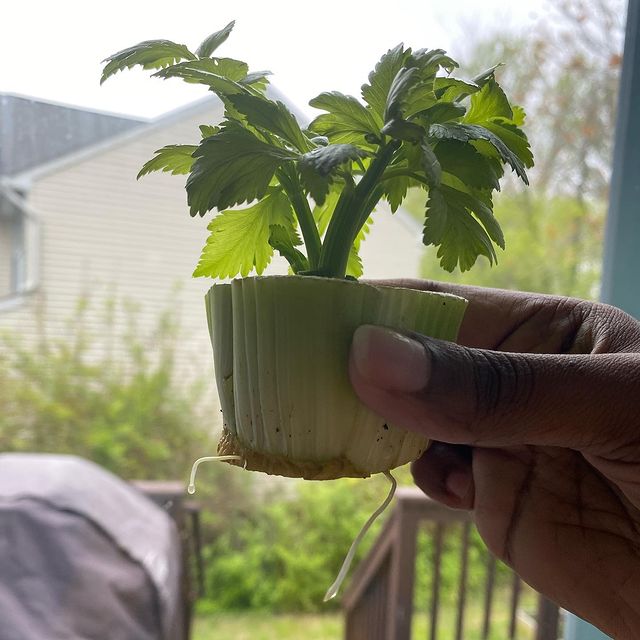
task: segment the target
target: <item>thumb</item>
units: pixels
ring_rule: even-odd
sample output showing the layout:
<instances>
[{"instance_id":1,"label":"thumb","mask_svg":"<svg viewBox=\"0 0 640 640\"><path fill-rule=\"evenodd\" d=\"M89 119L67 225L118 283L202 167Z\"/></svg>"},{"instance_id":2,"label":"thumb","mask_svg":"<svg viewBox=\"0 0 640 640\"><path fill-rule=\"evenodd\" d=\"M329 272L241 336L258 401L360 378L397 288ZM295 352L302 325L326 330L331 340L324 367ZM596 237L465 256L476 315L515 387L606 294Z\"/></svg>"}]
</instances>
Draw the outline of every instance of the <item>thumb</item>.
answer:
<instances>
[{"instance_id":1,"label":"thumb","mask_svg":"<svg viewBox=\"0 0 640 640\"><path fill-rule=\"evenodd\" d=\"M632 431L637 421L633 405L640 396L640 358L639 354L553 355L511 353L469 348L415 334L407 336L385 328L366 325L356 329L351 347L350 376L355 392L372 410L390 422L442 442L483 446L539 445L567 447L602 454L626 441L623 427L627 425Z\"/></svg>"}]
</instances>

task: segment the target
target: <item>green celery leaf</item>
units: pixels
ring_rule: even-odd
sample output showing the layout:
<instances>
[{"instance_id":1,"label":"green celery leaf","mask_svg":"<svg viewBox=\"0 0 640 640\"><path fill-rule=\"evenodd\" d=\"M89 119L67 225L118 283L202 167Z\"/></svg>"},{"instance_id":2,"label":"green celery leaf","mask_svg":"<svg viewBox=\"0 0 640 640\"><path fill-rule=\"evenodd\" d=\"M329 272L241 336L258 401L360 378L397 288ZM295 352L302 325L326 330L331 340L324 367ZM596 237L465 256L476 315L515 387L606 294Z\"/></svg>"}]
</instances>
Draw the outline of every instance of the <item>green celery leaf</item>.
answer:
<instances>
[{"instance_id":1,"label":"green celery leaf","mask_svg":"<svg viewBox=\"0 0 640 640\"><path fill-rule=\"evenodd\" d=\"M449 74L459 67L458 63L446 54L445 50L439 49L432 50L426 49L421 49L413 52L410 57L408 64L411 66L415 66L420 70L420 74L423 80L434 78L439 69L443 69Z\"/></svg>"},{"instance_id":2,"label":"green celery leaf","mask_svg":"<svg viewBox=\"0 0 640 640\"><path fill-rule=\"evenodd\" d=\"M235 21L231 21L222 29L208 36L200 45L196 52L199 58L209 57L222 43L226 41L235 25Z\"/></svg>"},{"instance_id":3,"label":"green celery leaf","mask_svg":"<svg viewBox=\"0 0 640 640\"><path fill-rule=\"evenodd\" d=\"M482 124L483 126L500 138L511 151L516 154L527 168L531 168L534 164L533 154L530 149L529 141L523 131L517 127L514 123L503 118L495 118Z\"/></svg>"},{"instance_id":4,"label":"green celery leaf","mask_svg":"<svg viewBox=\"0 0 640 640\"><path fill-rule=\"evenodd\" d=\"M396 139L412 142L417 142L425 136L425 129L418 124L399 118L394 118L386 122L381 131L382 134L390 136Z\"/></svg>"},{"instance_id":5,"label":"green celery leaf","mask_svg":"<svg viewBox=\"0 0 640 640\"><path fill-rule=\"evenodd\" d=\"M333 180L331 175L323 175L314 170L312 166L301 161L299 164L300 176L303 187L309 193L313 200L318 205L323 205L331 187Z\"/></svg>"},{"instance_id":6,"label":"green celery leaf","mask_svg":"<svg viewBox=\"0 0 640 640\"><path fill-rule=\"evenodd\" d=\"M470 107L463 119L464 122L475 124L483 124L492 117L502 117L509 120L514 116L508 100L504 92L495 80L491 77L484 85L480 91L471 96Z\"/></svg>"},{"instance_id":7,"label":"green celery leaf","mask_svg":"<svg viewBox=\"0 0 640 640\"><path fill-rule=\"evenodd\" d=\"M380 126L371 110L360 103L356 98L336 92L325 92L312 99L308 105L328 112L319 116L309 125L309 129L315 133L327 137L334 143L356 143L362 146L371 146L366 142L365 135L370 134L378 136L380 132Z\"/></svg>"},{"instance_id":8,"label":"green celery leaf","mask_svg":"<svg viewBox=\"0 0 640 640\"><path fill-rule=\"evenodd\" d=\"M189 173L194 162L193 154L198 147L194 145L168 145L154 152L155 156L144 164L137 176L138 179L154 171L159 171L170 172L172 175L185 174Z\"/></svg>"},{"instance_id":9,"label":"green celery leaf","mask_svg":"<svg viewBox=\"0 0 640 640\"><path fill-rule=\"evenodd\" d=\"M474 83L481 87L490 80L495 79L495 71L503 65L503 63L499 63L482 72L472 79Z\"/></svg>"},{"instance_id":10,"label":"green celery leaf","mask_svg":"<svg viewBox=\"0 0 640 640\"><path fill-rule=\"evenodd\" d=\"M476 140L487 141L495 148L503 162L508 163L525 184L529 184L525 169L525 165L518 155L511 150L497 135L484 126L474 124L458 123L446 123L444 124L433 124L429 129L429 135L434 138L441 139L449 139L458 140L462 142L468 142Z\"/></svg>"},{"instance_id":11,"label":"green celery leaf","mask_svg":"<svg viewBox=\"0 0 640 640\"><path fill-rule=\"evenodd\" d=\"M474 216L470 214L464 205L455 198L448 199L441 189L434 188L430 190L423 235L423 241L425 245L434 245L438 248L437 255L443 268L451 273L458 265L462 272L470 269L475 263L479 255L485 255L492 265L496 258L495 251L491 239L483 227Z\"/></svg>"},{"instance_id":12,"label":"green celery leaf","mask_svg":"<svg viewBox=\"0 0 640 640\"><path fill-rule=\"evenodd\" d=\"M493 161L480 153L470 144L456 140L442 140L435 147L435 153L443 170L456 176L465 184L477 188L485 188L500 189L499 179L502 174L500 167L496 167Z\"/></svg>"},{"instance_id":13,"label":"green celery leaf","mask_svg":"<svg viewBox=\"0 0 640 640\"><path fill-rule=\"evenodd\" d=\"M363 276L364 270L362 261L360 257L358 249L357 250L353 244L350 249L347 262L346 273L345 275L357 279Z\"/></svg>"},{"instance_id":14,"label":"green celery leaf","mask_svg":"<svg viewBox=\"0 0 640 640\"><path fill-rule=\"evenodd\" d=\"M516 126L520 127L524 125L526 118L526 114L524 108L518 105L513 105L512 108L513 114L512 121Z\"/></svg>"},{"instance_id":15,"label":"green celery leaf","mask_svg":"<svg viewBox=\"0 0 640 640\"><path fill-rule=\"evenodd\" d=\"M304 167L309 168L323 176L328 176L338 167L348 162L360 159L368 155L353 144L330 144L326 146L321 146L303 155L298 162L301 169Z\"/></svg>"},{"instance_id":16,"label":"green celery leaf","mask_svg":"<svg viewBox=\"0 0 640 640\"><path fill-rule=\"evenodd\" d=\"M302 131L295 117L283 103L279 101L274 102L264 97L244 94L229 95L229 100L238 112L245 116L248 123L254 127L275 135L292 145L296 149L303 153L311 150L313 145Z\"/></svg>"},{"instance_id":17,"label":"green celery leaf","mask_svg":"<svg viewBox=\"0 0 640 640\"><path fill-rule=\"evenodd\" d=\"M232 209L223 211L216 216L208 226L210 234L193 275L218 278L234 277L238 274L245 278L253 269L260 275L269 263L273 254L273 248L269 242L273 225L281 225L286 229L294 229L294 219L291 204L286 195L281 190L272 188L266 196L253 206L242 209Z\"/></svg>"},{"instance_id":18,"label":"green celery leaf","mask_svg":"<svg viewBox=\"0 0 640 640\"><path fill-rule=\"evenodd\" d=\"M312 212L319 233L322 238L328 226L340 196L340 190L336 189L331 189L322 204L317 203Z\"/></svg>"},{"instance_id":19,"label":"green celery leaf","mask_svg":"<svg viewBox=\"0 0 640 640\"><path fill-rule=\"evenodd\" d=\"M289 229L281 224L275 224L270 226L269 244L283 256L289 263L293 272L297 273L301 271L305 271L309 269L309 264L305 255L295 247L300 245L301 241L293 229Z\"/></svg>"},{"instance_id":20,"label":"green celery leaf","mask_svg":"<svg viewBox=\"0 0 640 640\"><path fill-rule=\"evenodd\" d=\"M298 166L303 184L317 204L323 204L333 181L332 175L337 168L344 164L364 157L365 153L352 144L331 144L326 146L321 146L303 155L298 162Z\"/></svg>"},{"instance_id":21,"label":"green celery leaf","mask_svg":"<svg viewBox=\"0 0 640 640\"><path fill-rule=\"evenodd\" d=\"M448 203L457 206L463 206L468 212L473 213L480 222L493 242L503 249L505 248L505 239L501 228L497 220L493 214L491 197L487 199L484 194L480 192L472 193L466 193L443 185L442 190Z\"/></svg>"},{"instance_id":22,"label":"green celery leaf","mask_svg":"<svg viewBox=\"0 0 640 640\"><path fill-rule=\"evenodd\" d=\"M406 97L403 112L405 119L409 119L416 114L433 106L437 100L431 83L422 83L415 86L411 89Z\"/></svg>"},{"instance_id":23,"label":"green celery leaf","mask_svg":"<svg viewBox=\"0 0 640 640\"><path fill-rule=\"evenodd\" d=\"M450 102L440 101L431 107L417 114L419 116L420 120L429 124L447 122L458 118L464 115L466 110L464 106Z\"/></svg>"},{"instance_id":24,"label":"green celery leaf","mask_svg":"<svg viewBox=\"0 0 640 640\"><path fill-rule=\"evenodd\" d=\"M229 59L203 58L203 59L178 63L154 73L153 77L165 79L177 77L189 83L205 84L212 91L221 96L233 95L240 93L248 93L248 88L237 81L246 76L246 63ZM220 60L232 61L230 63L226 62L220 65Z\"/></svg>"},{"instance_id":25,"label":"green celery leaf","mask_svg":"<svg viewBox=\"0 0 640 640\"><path fill-rule=\"evenodd\" d=\"M199 128L200 129L202 138L206 138L212 136L220 132L220 127L211 125L200 125Z\"/></svg>"},{"instance_id":26,"label":"green celery leaf","mask_svg":"<svg viewBox=\"0 0 640 640\"><path fill-rule=\"evenodd\" d=\"M203 215L214 207L220 210L234 205L262 198L265 194L277 168L285 162L297 159L298 155L291 151L262 142L252 132L233 122L227 122L218 134L202 140L193 155L196 159L186 185L191 215Z\"/></svg>"},{"instance_id":27,"label":"green celery leaf","mask_svg":"<svg viewBox=\"0 0 640 640\"><path fill-rule=\"evenodd\" d=\"M406 100L410 92L420 81L420 72L418 68L414 67L403 67L398 71L391 84L387 98L383 119L386 125L392 119L400 118Z\"/></svg>"},{"instance_id":28,"label":"green celery leaf","mask_svg":"<svg viewBox=\"0 0 640 640\"><path fill-rule=\"evenodd\" d=\"M401 205L405 198L408 190L412 184L411 177L402 175L383 181L384 195L391 209L392 213L395 213Z\"/></svg>"},{"instance_id":29,"label":"green celery leaf","mask_svg":"<svg viewBox=\"0 0 640 640\"><path fill-rule=\"evenodd\" d=\"M242 85L250 86L259 92L264 94L269 83L268 77L272 72L264 70L262 71L248 73L247 76L239 81Z\"/></svg>"},{"instance_id":30,"label":"green celery leaf","mask_svg":"<svg viewBox=\"0 0 640 640\"><path fill-rule=\"evenodd\" d=\"M196 56L184 45L165 40L150 40L145 41L116 53L102 61L106 63L101 77L100 84L119 71L139 65L146 69L161 69L182 60L195 60Z\"/></svg>"},{"instance_id":31,"label":"green celery leaf","mask_svg":"<svg viewBox=\"0 0 640 640\"><path fill-rule=\"evenodd\" d=\"M434 82L434 90L436 97L440 100L447 102L456 102L480 90L480 86L475 83L462 80L456 78L444 77L437 77Z\"/></svg>"},{"instance_id":32,"label":"green celery leaf","mask_svg":"<svg viewBox=\"0 0 640 640\"><path fill-rule=\"evenodd\" d=\"M389 179L385 179L382 184L384 191L384 196L388 203L392 212L395 213L401 205L405 198L409 189L418 187L423 188L424 184L408 176L400 175Z\"/></svg>"},{"instance_id":33,"label":"green celery leaf","mask_svg":"<svg viewBox=\"0 0 640 640\"><path fill-rule=\"evenodd\" d=\"M387 99L392 83L398 72L403 66L411 50L405 50L403 44L399 44L382 56L375 68L368 76L369 84L362 85L362 95L366 103L372 108L373 112L377 118L379 127L384 124L384 114L387 103Z\"/></svg>"},{"instance_id":34,"label":"green celery leaf","mask_svg":"<svg viewBox=\"0 0 640 640\"><path fill-rule=\"evenodd\" d=\"M430 187L436 187L440 184L442 173L442 169L438 159L433 149L427 140L423 139L420 144L421 154L422 168L426 177Z\"/></svg>"},{"instance_id":35,"label":"green celery leaf","mask_svg":"<svg viewBox=\"0 0 640 640\"><path fill-rule=\"evenodd\" d=\"M441 245L447 228L448 209L447 204L440 189L434 188L429 190L429 197L427 203L426 215L423 233L423 243L426 245L433 245L437 247Z\"/></svg>"},{"instance_id":36,"label":"green celery leaf","mask_svg":"<svg viewBox=\"0 0 640 640\"><path fill-rule=\"evenodd\" d=\"M350 249L347 264L346 275L357 279L363 275L363 265L359 253L361 244L369 232L372 221L370 216L359 232L355 240Z\"/></svg>"},{"instance_id":37,"label":"green celery leaf","mask_svg":"<svg viewBox=\"0 0 640 640\"><path fill-rule=\"evenodd\" d=\"M243 81L248 75L248 67L247 63L242 61L231 58L223 58L215 57L206 59L201 63L204 69L212 72L234 81L237 82Z\"/></svg>"}]
</instances>

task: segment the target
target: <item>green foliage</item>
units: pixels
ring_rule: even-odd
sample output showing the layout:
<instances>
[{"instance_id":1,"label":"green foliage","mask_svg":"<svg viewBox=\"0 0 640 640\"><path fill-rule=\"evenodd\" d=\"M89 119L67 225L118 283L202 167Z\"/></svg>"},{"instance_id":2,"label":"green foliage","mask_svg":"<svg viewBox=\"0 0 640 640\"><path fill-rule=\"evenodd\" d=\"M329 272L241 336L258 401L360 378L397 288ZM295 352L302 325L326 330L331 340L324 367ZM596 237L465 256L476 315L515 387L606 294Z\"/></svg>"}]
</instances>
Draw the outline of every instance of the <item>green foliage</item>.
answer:
<instances>
[{"instance_id":1,"label":"green foliage","mask_svg":"<svg viewBox=\"0 0 640 640\"><path fill-rule=\"evenodd\" d=\"M427 208L427 215L423 233L424 244L432 244L438 247L437 255L443 268L450 272L454 270L456 264L460 264L461 271L469 270L475 263L478 256L483 254L492 265L497 259L493 242L504 248L504 239L491 210L480 198L448 187L431 188Z\"/></svg>"},{"instance_id":2,"label":"green foliage","mask_svg":"<svg viewBox=\"0 0 640 640\"><path fill-rule=\"evenodd\" d=\"M169 172L173 175L182 174L188 174L191 170L194 161L193 154L197 148L195 145L168 145L156 151L155 156L144 165L138 174L137 179L155 171L162 171Z\"/></svg>"},{"instance_id":3,"label":"green foliage","mask_svg":"<svg viewBox=\"0 0 640 640\"><path fill-rule=\"evenodd\" d=\"M235 25L235 21L231 21L222 29L208 36L201 44L196 51L197 55L201 58L210 56L224 41L226 41Z\"/></svg>"},{"instance_id":4,"label":"green foliage","mask_svg":"<svg viewBox=\"0 0 640 640\"><path fill-rule=\"evenodd\" d=\"M308 105L327 112L318 116L311 124L309 128L319 135L326 136L336 143L351 143L366 147L374 148L373 143L367 143L367 136L378 136L380 129L380 125L372 112L359 102L356 98L335 91L322 93L310 101Z\"/></svg>"},{"instance_id":5,"label":"green foliage","mask_svg":"<svg viewBox=\"0 0 640 640\"><path fill-rule=\"evenodd\" d=\"M421 275L426 278L476 285L575 296L587 299L595 299L598 293L606 203L587 202L565 196L552 196L510 193L504 195L496 207L506 238L508 250L501 254L497 266L491 268L487 262L478 263L472 273L451 273L444 278L433 251L426 251L422 261ZM412 191L405 202L406 209L418 220L422 217L422 194Z\"/></svg>"},{"instance_id":6,"label":"green foliage","mask_svg":"<svg viewBox=\"0 0 640 640\"><path fill-rule=\"evenodd\" d=\"M229 37L233 23L206 39L194 55L181 45L159 41L137 45L110 57L103 79L122 69L137 65L160 69L152 75L163 79L174 77L205 85L223 101L226 118L217 130L203 125L206 134L193 152L178 145L166 147L142 168L140 176L155 170L189 174L185 188L192 217L217 210L222 222L209 227L217 235L208 241L194 276L248 275L247 266L260 274L267 264L274 246L289 262L292 272L338 278L363 272L357 255L361 229L381 198L387 198L393 211L400 206L409 186L420 183L429 193L425 242L437 245L443 268L468 270L481 254L493 261L501 233L492 212L491 190L497 189L507 163L525 183L533 160L525 134L521 131L522 111L515 112L494 76L495 67L476 77L473 83L449 77L459 65L441 49L412 49L399 45L385 53L362 88L363 102L338 92L323 92L309 103L323 112L304 131L285 105L264 96L265 72L250 73L246 62L210 55ZM306 255L279 232L269 233L272 221L259 219L255 212L270 211L271 207L259 208L270 187L280 188L282 197L288 199L306 246ZM331 189L339 194L329 215L324 238L312 215L309 200L324 207ZM451 151L453 140L463 150L464 169L456 170L456 154L437 153L441 143ZM232 219L247 233L227 233L225 245L220 242L220 226L228 228ZM244 214L225 212L225 208L259 201ZM441 189L443 174L440 156L447 160L451 180ZM474 169L478 165L482 170L477 178Z\"/></svg>"},{"instance_id":7,"label":"green foliage","mask_svg":"<svg viewBox=\"0 0 640 640\"><path fill-rule=\"evenodd\" d=\"M386 489L382 478L366 480L345 479L332 482L298 482L285 486L284 490L263 498L261 505L239 519L208 545L206 550L207 572L207 594L199 609L209 613L227 611L311 612L332 610L339 606L338 600L322 603L325 591L335 578L348 548L364 523L381 501ZM454 601L458 588L461 566L461 526L449 525L444 532L441 572L441 600L445 608ZM424 608L430 597L433 575L427 570L433 557L435 526L426 524L419 534L416 563L415 604L418 611ZM484 591L488 551L474 528L470 538L468 576L468 596L471 601L479 601ZM365 538L354 563L354 567L366 555L384 523L378 521ZM497 590L507 586L510 574L503 565L498 565L496 582ZM402 468L397 475L402 482L410 482L408 471Z\"/></svg>"},{"instance_id":8,"label":"green foliage","mask_svg":"<svg viewBox=\"0 0 640 640\"><path fill-rule=\"evenodd\" d=\"M352 144L338 143L318 147L302 156L298 164L302 182L315 202L319 204L323 204L332 183L337 169L353 161L358 161L365 156L365 152Z\"/></svg>"},{"instance_id":9,"label":"green foliage","mask_svg":"<svg viewBox=\"0 0 640 640\"><path fill-rule=\"evenodd\" d=\"M410 51L404 49L404 45L400 44L391 49L381 57L374 70L368 76L369 84L362 85L362 96L369 107L374 118L376 118L381 127L384 123L384 114L390 89L394 79L403 66Z\"/></svg>"},{"instance_id":10,"label":"green foliage","mask_svg":"<svg viewBox=\"0 0 640 640\"><path fill-rule=\"evenodd\" d=\"M249 130L234 122L228 122L218 133L202 140L197 150L193 154L196 159L186 185L191 215L203 215L212 208L224 209L231 206L264 198L277 168L286 161L297 158L292 152L261 140ZM246 258L241 249L231 246L227 250L237 252L240 263ZM250 247L255 252L257 247Z\"/></svg>"},{"instance_id":11,"label":"green foliage","mask_svg":"<svg viewBox=\"0 0 640 640\"><path fill-rule=\"evenodd\" d=\"M367 481L348 479L331 482L300 482L290 485L290 495L273 497L264 501L262 506L244 520L215 539L207 548L207 587L208 609L224 610L245 609L277 611L311 611L337 607L336 601L327 606L322 603L324 593L335 577L350 545L362 525L381 501L388 487L381 478ZM376 523L358 553L360 559L376 536L382 523Z\"/></svg>"},{"instance_id":12,"label":"green foliage","mask_svg":"<svg viewBox=\"0 0 640 640\"><path fill-rule=\"evenodd\" d=\"M265 130L278 137L282 143L291 145L295 149L303 153L311 150L312 144L302 131L295 117L281 101L272 102L262 96L243 94L229 96L230 101L238 112L246 117L248 124L257 129Z\"/></svg>"},{"instance_id":13,"label":"green foliage","mask_svg":"<svg viewBox=\"0 0 640 640\"><path fill-rule=\"evenodd\" d=\"M179 78L188 83L201 84L206 85L212 91L226 96L246 92L247 88L241 82L248 72L248 66L244 62L226 58L206 58L198 60L191 60L178 63L162 69L152 75L160 79Z\"/></svg>"},{"instance_id":14,"label":"green foliage","mask_svg":"<svg viewBox=\"0 0 640 640\"><path fill-rule=\"evenodd\" d=\"M281 190L270 186L267 196L254 205L245 209L225 211L213 219L207 228L211 233L203 250L194 276L204 275L221 278L232 277L239 273L245 277L254 267L260 274L269 263L273 254L273 247L270 242L273 226L283 227L291 239L295 238L293 214L290 203ZM278 246L282 246L282 238L280 233L276 231Z\"/></svg>"},{"instance_id":15,"label":"green foliage","mask_svg":"<svg viewBox=\"0 0 640 640\"><path fill-rule=\"evenodd\" d=\"M119 71L136 66L140 66L144 69L158 69L166 67L184 59L191 60L197 58L186 46L166 40L149 40L123 50L107 58L102 62L106 62L101 79L101 84L110 77Z\"/></svg>"},{"instance_id":16,"label":"green foliage","mask_svg":"<svg viewBox=\"0 0 640 640\"><path fill-rule=\"evenodd\" d=\"M17 335L3 334L0 340L0 451L32 451L73 454L92 460L125 478L154 479L186 479L193 459L202 452L214 448L209 433L201 426L207 423L204 412L202 383L180 384L175 371L179 329L169 313L163 314L149 336L141 333L134 310L128 311L126 327L120 335L116 335L111 313L93 332L84 320L88 306L81 301L67 335L45 336L35 345L24 344Z\"/></svg>"},{"instance_id":17,"label":"green foliage","mask_svg":"<svg viewBox=\"0 0 640 640\"><path fill-rule=\"evenodd\" d=\"M434 139L455 140L465 143L480 141L487 141L495 150L502 162L509 164L512 168L523 181L527 181L524 161L508 147L502 139L484 126L459 123L437 123L430 126L429 133ZM493 153L484 146L473 145L477 151L491 157L495 157ZM528 149L528 145L523 141L523 148Z\"/></svg>"}]
</instances>

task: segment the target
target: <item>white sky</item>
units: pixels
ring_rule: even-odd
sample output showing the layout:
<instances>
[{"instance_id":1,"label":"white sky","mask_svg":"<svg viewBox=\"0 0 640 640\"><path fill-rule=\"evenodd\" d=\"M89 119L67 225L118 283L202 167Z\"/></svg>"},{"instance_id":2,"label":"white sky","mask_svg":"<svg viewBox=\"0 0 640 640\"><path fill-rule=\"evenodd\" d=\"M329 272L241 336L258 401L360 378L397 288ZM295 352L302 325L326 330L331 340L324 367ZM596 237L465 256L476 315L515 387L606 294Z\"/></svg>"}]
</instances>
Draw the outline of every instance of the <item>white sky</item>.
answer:
<instances>
[{"instance_id":1,"label":"white sky","mask_svg":"<svg viewBox=\"0 0 640 640\"><path fill-rule=\"evenodd\" d=\"M107 111L153 117L206 95L204 87L187 85L177 80L148 79L148 72L128 70L99 87L100 61L108 55L146 39L165 38L196 48L202 39L235 18L237 27L218 53L247 61L253 70L270 69L274 74L270 81L303 110L308 100L324 90L338 90L358 96L359 88L382 53L399 42L415 47L445 48L455 56L462 43L464 29L526 28L540 13L544 0L386 0L324 0L313 2L296 1L234 0L223 3L199 0L111 0L107 2L91 0L0 0L2 19L0 23L0 91L20 94Z\"/></svg>"}]
</instances>

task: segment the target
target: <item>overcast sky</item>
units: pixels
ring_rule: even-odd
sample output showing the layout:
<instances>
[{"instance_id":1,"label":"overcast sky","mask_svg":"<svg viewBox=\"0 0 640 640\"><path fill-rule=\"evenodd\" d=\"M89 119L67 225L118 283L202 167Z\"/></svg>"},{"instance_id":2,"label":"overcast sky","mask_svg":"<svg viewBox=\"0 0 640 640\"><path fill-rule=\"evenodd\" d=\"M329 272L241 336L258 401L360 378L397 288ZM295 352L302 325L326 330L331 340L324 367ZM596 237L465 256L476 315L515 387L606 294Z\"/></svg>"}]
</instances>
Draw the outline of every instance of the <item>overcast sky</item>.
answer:
<instances>
[{"instance_id":1,"label":"overcast sky","mask_svg":"<svg viewBox=\"0 0 640 640\"><path fill-rule=\"evenodd\" d=\"M0 91L20 94L102 110L148 117L154 117L206 95L203 87L189 86L177 80L148 79L145 71L124 72L99 87L100 61L108 55L145 39L166 38L195 48L204 37L236 18L236 29L219 53L247 61L254 70L270 69L274 74L271 81L298 106L304 108L309 99L324 90L336 90L357 95L366 76L382 53L399 42L416 47L444 48L455 55L469 30L489 32L497 26L524 29L539 17L544 0L484 0L478 3L471 0L362 0L283 1L235 0L225 3L197 0L166 1L114 0L107 2L91 0L21 0L2 3L3 18L0 24Z\"/></svg>"}]
</instances>

